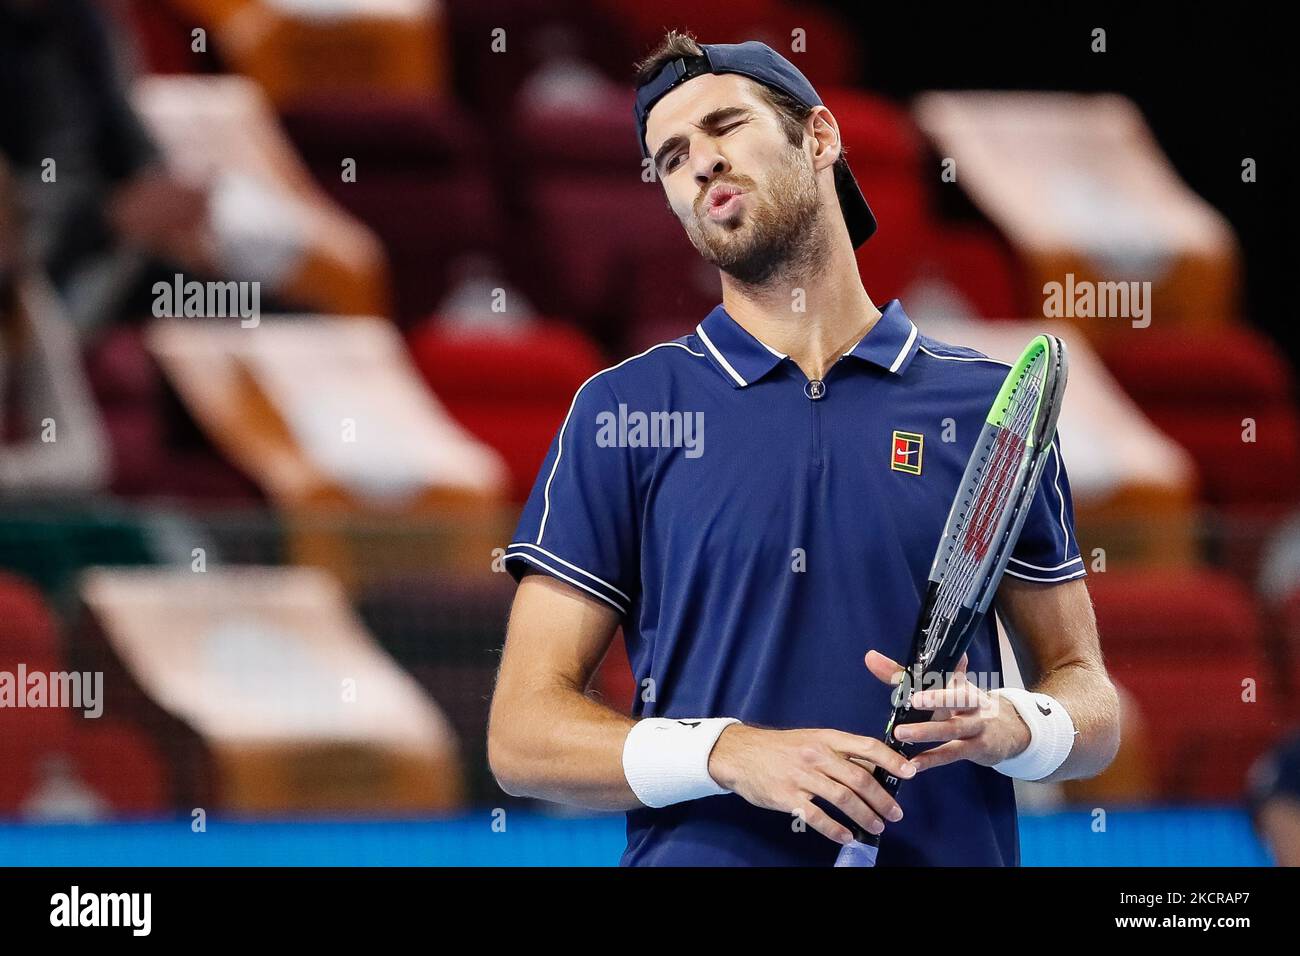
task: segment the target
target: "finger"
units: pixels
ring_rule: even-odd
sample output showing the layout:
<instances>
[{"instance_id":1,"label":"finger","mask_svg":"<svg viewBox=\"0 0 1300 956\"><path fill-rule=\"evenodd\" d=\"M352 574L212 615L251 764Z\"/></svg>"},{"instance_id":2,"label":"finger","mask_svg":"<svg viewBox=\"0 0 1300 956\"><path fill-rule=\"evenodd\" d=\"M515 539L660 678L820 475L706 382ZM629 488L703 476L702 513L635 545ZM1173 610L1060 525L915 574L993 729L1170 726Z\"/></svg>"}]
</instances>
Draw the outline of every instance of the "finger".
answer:
<instances>
[{"instance_id":1,"label":"finger","mask_svg":"<svg viewBox=\"0 0 1300 956\"><path fill-rule=\"evenodd\" d=\"M918 691L913 694L911 700L912 707L919 710L934 711L943 708L954 711L966 711L980 709L984 704L984 695L976 685L968 681L961 685L941 690L937 689Z\"/></svg>"},{"instance_id":2,"label":"finger","mask_svg":"<svg viewBox=\"0 0 1300 956\"><path fill-rule=\"evenodd\" d=\"M839 759L825 769L827 776L852 790L881 818L890 822L899 822L903 817L903 810L896 801L875 778L848 759Z\"/></svg>"},{"instance_id":3,"label":"finger","mask_svg":"<svg viewBox=\"0 0 1300 956\"><path fill-rule=\"evenodd\" d=\"M865 660L868 670L878 679L887 684L894 685L899 684L905 669L896 662L877 651L873 650L867 653Z\"/></svg>"},{"instance_id":4,"label":"finger","mask_svg":"<svg viewBox=\"0 0 1300 956\"><path fill-rule=\"evenodd\" d=\"M966 677L969 660L968 654L964 653L955 670L949 683L949 686L966 682Z\"/></svg>"},{"instance_id":5,"label":"finger","mask_svg":"<svg viewBox=\"0 0 1300 956\"><path fill-rule=\"evenodd\" d=\"M806 824L829 839L842 845L853 841L853 835L850 830L837 822L826 813L809 800L795 810L801 815Z\"/></svg>"},{"instance_id":6,"label":"finger","mask_svg":"<svg viewBox=\"0 0 1300 956\"><path fill-rule=\"evenodd\" d=\"M976 747L968 741L961 740L946 743L917 755L912 759L926 771L965 759L971 759L975 754Z\"/></svg>"},{"instance_id":7,"label":"finger","mask_svg":"<svg viewBox=\"0 0 1300 956\"><path fill-rule=\"evenodd\" d=\"M870 774L874 774L876 767L875 763L850 755L846 755L848 760L860 767Z\"/></svg>"},{"instance_id":8,"label":"finger","mask_svg":"<svg viewBox=\"0 0 1300 956\"><path fill-rule=\"evenodd\" d=\"M855 757L886 768L890 773L903 779L909 779L915 775L915 768L910 765L907 759L877 739L855 735L835 730L827 730L823 739L834 750L847 757Z\"/></svg>"},{"instance_id":9,"label":"finger","mask_svg":"<svg viewBox=\"0 0 1300 956\"><path fill-rule=\"evenodd\" d=\"M979 718L955 717L948 720L920 722L895 728L894 734L897 739L911 743L928 743L970 739L978 735L983 727Z\"/></svg>"},{"instance_id":10,"label":"finger","mask_svg":"<svg viewBox=\"0 0 1300 956\"><path fill-rule=\"evenodd\" d=\"M825 775L811 774L798 784L808 791L835 806L859 826L874 834L878 834L884 831L884 820L852 788L837 780Z\"/></svg>"}]
</instances>

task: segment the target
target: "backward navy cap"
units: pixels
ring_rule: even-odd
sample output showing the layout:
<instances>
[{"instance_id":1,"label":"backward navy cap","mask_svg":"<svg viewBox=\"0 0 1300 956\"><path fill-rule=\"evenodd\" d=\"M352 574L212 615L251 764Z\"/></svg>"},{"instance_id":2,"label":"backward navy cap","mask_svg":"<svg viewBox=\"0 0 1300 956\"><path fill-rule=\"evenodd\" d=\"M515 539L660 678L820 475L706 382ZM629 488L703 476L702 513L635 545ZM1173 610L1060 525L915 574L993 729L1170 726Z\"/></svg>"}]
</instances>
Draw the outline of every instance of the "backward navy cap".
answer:
<instances>
[{"instance_id":1,"label":"backward navy cap","mask_svg":"<svg viewBox=\"0 0 1300 956\"><path fill-rule=\"evenodd\" d=\"M645 140L647 120L651 109L668 92L695 77L706 74L738 74L782 92L807 107L824 105L812 85L794 65L766 44L758 41L748 41L737 44L701 44L702 55L679 57L668 62L650 79L637 89L634 112L642 158L650 158L650 151ZM852 244L856 249L876 232L877 222L846 162L835 165L836 190Z\"/></svg>"}]
</instances>

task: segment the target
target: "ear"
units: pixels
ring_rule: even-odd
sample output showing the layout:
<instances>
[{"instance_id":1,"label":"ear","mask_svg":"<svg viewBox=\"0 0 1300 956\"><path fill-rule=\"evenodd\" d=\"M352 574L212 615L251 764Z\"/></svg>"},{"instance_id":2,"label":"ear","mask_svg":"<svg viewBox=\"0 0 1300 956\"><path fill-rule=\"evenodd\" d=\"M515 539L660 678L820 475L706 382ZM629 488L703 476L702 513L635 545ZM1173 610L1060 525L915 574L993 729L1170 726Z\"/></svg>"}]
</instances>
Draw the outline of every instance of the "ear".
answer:
<instances>
[{"instance_id":1,"label":"ear","mask_svg":"<svg viewBox=\"0 0 1300 956\"><path fill-rule=\"evenodd\" d=\"M806 121L808 133L814 141L814 151L812 157L814 168L818 171L832 166L839 159L843 149L838 124L830 110L823 106L815 106Z\"/></svg>"}]
</instances>

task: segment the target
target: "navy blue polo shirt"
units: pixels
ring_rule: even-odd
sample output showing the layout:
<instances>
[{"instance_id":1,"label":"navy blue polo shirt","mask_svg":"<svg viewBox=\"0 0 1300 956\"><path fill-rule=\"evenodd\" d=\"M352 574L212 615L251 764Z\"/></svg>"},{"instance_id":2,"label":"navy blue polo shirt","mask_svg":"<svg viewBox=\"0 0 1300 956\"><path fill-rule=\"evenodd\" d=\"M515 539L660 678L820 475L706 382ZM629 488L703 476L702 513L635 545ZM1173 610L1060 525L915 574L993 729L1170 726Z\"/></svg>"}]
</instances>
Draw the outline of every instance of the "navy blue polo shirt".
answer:
<instances>
[{"instance_id":1,"label":"navy blue polo shirt","mask_svg":"<svg viewBox=\"0 0 1300 956\"><path fill-rule=\"evenodd\" d=\"M905 662L930 567L958 482L1008 366L970 350L921 336L896 299L866 336L828 369L819 387L794 362L744 331L719 304L692 333L628 359L584 382L548 453L506 556L512 575L541 571L618 610L638 688L634 717L727 717L772 728L831 728L880 738L889 712L889 688L868 673L862 659L869 648ZM900 789L904 821L887 826L878 865L1016 865L1019 853L1012 780L990 769L964 761L923 773ZM757 808L732 794L629 811L624 865L832 865L840 847L812 829L794 829L791 814ZM1065 466L1055 443L1007 574L1049 584L1084 576ZM969 647L970 672L1002 673L995 627L990 617Z\"/></svg>"}]
</instances>

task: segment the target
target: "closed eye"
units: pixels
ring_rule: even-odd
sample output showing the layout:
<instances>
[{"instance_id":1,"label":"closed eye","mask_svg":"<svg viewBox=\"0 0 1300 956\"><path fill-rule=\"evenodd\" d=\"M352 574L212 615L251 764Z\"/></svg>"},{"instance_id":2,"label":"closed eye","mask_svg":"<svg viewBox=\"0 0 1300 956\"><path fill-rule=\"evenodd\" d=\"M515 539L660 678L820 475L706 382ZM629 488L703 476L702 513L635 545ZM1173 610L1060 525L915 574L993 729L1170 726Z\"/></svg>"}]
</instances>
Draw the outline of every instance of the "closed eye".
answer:
<instances>
[{"instance_id":1,"label":"closed eye","mask_svg":"<svg viewBox=\"0 0 1300 956\"><path fill-rule=\"evenodd\" d=\"M664 173L670 173L679 165L679 161L685 159L685 151L680 151L675 153L666 160L664 164ZM746 120L741 120L716 129L716 135L726 135L737 128L745 124Z\"/></svg>"}]
</instances>

